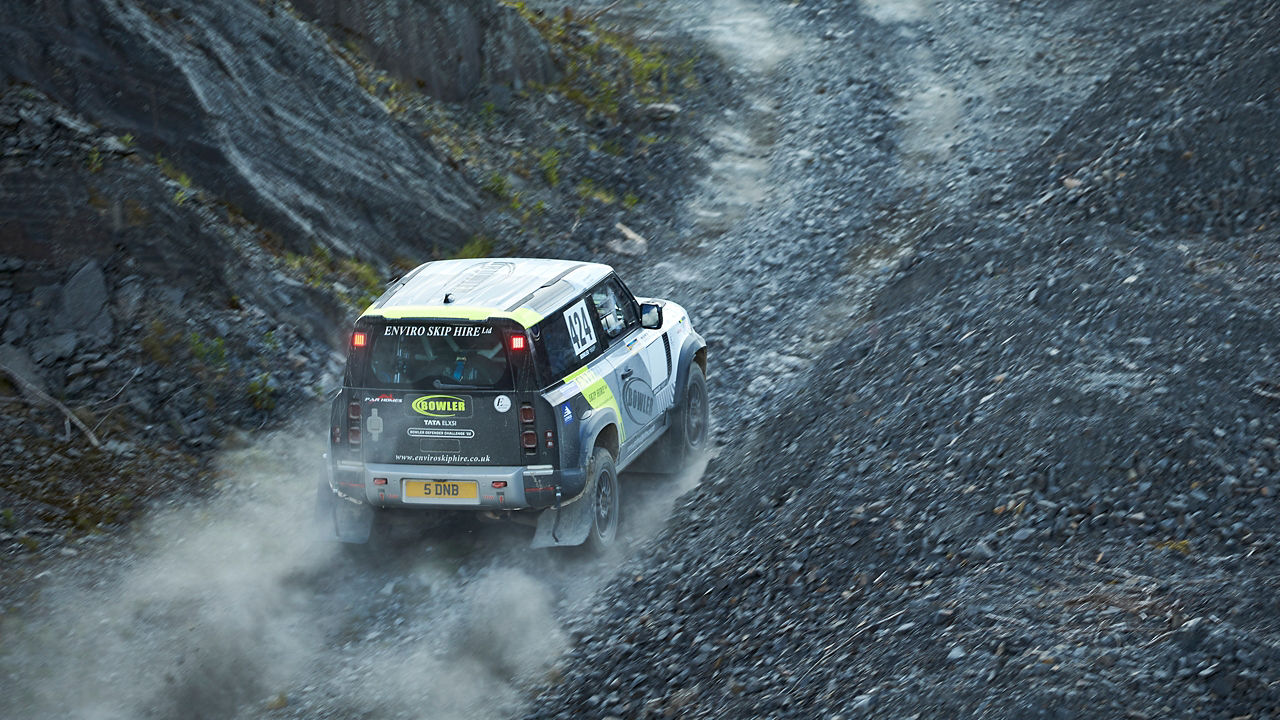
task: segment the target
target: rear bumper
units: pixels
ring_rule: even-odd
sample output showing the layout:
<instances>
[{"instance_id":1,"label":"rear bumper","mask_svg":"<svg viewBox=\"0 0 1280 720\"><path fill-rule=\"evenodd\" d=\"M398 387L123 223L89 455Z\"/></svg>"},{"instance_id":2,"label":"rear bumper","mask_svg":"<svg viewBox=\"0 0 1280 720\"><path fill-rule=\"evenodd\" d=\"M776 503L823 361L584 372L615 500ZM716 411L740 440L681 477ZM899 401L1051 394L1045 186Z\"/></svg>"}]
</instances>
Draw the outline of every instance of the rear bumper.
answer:
<instances>
[{"instance_id":1,"label":"rear bumper","mask_svg":"<svg viewBox=\"0 0 1280 720\"><path fill-rule=\"evenodd\" d=\"M432 509L541 509L568 500L580 493L585 483L583 470L557 469L547 466L471 466L339 463L330 467L331 475L330 484L336 493L350 500L383 508ZM412 488L431 481L443 481L460 488L462 497L428 498L414 495Z\"/></svg>"}]
</instances>

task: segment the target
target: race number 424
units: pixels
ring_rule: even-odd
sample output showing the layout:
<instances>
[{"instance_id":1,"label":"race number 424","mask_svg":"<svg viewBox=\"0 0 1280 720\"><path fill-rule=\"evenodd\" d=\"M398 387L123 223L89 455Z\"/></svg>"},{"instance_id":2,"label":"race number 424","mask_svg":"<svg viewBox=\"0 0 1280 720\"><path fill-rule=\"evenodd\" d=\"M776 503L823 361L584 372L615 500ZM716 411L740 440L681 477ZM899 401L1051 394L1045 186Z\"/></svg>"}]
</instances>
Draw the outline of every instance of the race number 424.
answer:
<instances>
[{"instance_id":1,"label":"race number 424","mask_svg":"<svg viewBox=\"0 0 1280 720\"><path fill-rule=\"evenodd\" d=\"M565 320L572 348L576 356L580 357L587 352L596 344L596 337L586 305L585 298L565 311Z\"/></svg>"}]
</instances>

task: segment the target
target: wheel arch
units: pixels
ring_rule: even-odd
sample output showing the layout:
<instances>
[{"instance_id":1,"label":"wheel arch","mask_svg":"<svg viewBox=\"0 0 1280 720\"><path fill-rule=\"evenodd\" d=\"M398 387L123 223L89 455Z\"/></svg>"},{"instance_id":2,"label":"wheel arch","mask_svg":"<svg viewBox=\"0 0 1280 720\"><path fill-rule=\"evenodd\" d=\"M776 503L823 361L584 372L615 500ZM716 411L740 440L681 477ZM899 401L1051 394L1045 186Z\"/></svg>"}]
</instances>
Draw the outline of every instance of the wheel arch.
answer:
<instances>
[{"instance_id":1,"label":"wheel arch","mask_svg":"<svg viewBox=\"0 0 1280 720\"><path fill-rule=\"evenodd\" d=\"M691 332L686 339L679 352L676 365L675 390L673 397L673 403L679 403L684 394L689 374L688 370L692 363L696 363L702 371L705 378L708 371L708 356L707 345L704 339L695 332Z\"/></svg>"},{"instance_id":2,"label":"wheel arch","mask_svg":"<svg viewBox=\"0 0 1280 720\"><path fill-rule=\"evenodd\" d=\"M605 449L613 456L615 463L619 455L620 446L619 433L618 428L615 422L610 422L600 428L590 444L586 448L585 458L588 462L595 447L600 447Z\"/></svg>"}]
</instances>

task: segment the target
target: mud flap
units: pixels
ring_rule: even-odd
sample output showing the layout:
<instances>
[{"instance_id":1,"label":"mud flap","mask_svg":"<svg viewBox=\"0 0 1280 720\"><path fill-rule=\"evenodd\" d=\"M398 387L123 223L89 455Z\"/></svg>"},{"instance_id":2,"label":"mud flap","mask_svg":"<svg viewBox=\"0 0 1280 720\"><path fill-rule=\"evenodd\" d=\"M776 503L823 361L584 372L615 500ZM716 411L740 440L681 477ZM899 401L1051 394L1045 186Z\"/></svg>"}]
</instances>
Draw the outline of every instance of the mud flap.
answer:
<instances>
[{"instance_id":1,"label":"mud flap","mask_svg":"<svg viewBox=\"0 0 1280 720\"><path fill-rule=\"evenodd\" d=\"M557 508L548 508L539 515L535 534L530 546L534 548L574 546L582 545L587 540L593 518L593 508L587 498L592 497L584 491L579 500Z\"/></svg>"},{"instance_id":2,"label":"mud flap","mask_svg":"<svg viewBox=\"0 0 1280 720\"><path fill-rule=\"evenodd\" d=\"M317 490L316 516L318 530L323 538L354 544L364 544L368 542L371 532L375 513L369 505L355 503L340 497L328 486L327 482L322 482Z\"/></svg>"}]
</instances>

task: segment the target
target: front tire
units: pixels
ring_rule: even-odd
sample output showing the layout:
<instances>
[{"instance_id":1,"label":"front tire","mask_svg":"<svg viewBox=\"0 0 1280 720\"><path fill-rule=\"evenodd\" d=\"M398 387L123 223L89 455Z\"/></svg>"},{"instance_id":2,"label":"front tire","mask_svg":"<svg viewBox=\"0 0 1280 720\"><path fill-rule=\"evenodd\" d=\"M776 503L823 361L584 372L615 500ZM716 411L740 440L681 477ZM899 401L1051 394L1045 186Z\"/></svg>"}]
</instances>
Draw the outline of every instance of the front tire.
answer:
<instances>
[{"instance_id":1,"label":"front tire","mask_svg":"<svg viewBox=\"0 0 1280 720\"><path fill-rule=\"evenodd\" d=\"M679 471L695 456L707 448L710 426L705 376L701 366L696 363L690 363L684 395L675 412L669 431L667 459L671 463L673 471Z\"/></svg>"},{"instance_id":2,"label":"front tire","mask_svg":"<svg viewBox=\"0 0 1280 720\"><path fill-rule=\"evenodd\" d=\"M614 458L605 448L595 448L588 469L590 499L592 503L592 517L587 543L593 551L600 552L611 546L616 539L620 514L620 487Z\"/></svg>"}]
</instances>

